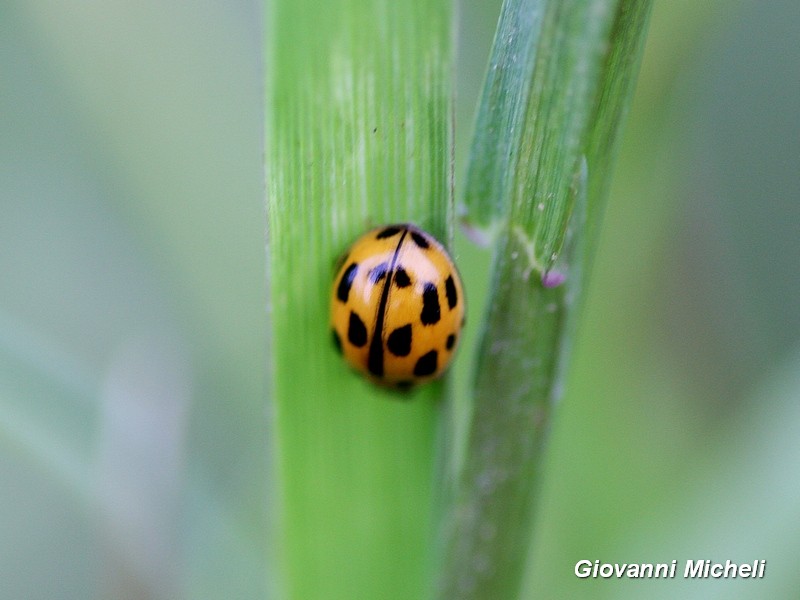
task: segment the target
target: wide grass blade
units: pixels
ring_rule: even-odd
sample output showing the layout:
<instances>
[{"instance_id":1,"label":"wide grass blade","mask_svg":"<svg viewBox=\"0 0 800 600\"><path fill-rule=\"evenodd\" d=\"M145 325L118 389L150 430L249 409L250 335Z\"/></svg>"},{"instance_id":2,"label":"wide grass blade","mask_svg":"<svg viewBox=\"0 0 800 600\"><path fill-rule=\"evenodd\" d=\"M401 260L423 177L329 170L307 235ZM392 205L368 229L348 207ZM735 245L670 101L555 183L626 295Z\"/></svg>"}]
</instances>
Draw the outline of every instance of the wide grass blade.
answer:
<instances>
[{"instance_id":1,"label":"wide grass blade","mask_svg":"<svg viewBox=\"0 0 800 600\"><path fill-rule=\"evenodd\" d=\"M450 237L452 217L451 10L449 2L438 0L331 0L323 4L309 0L275 0L267 7L267 117L268 243L270 278L272 404L274 417L275 485L279 597L301 600L371 598L424 598L430 585L434 460L440 383L407 395L376 388L348 370L332 345L329 321L329 295L337 257L368 227L399 221L413 221L446 241Z\"/></svg>"}]
</instances>

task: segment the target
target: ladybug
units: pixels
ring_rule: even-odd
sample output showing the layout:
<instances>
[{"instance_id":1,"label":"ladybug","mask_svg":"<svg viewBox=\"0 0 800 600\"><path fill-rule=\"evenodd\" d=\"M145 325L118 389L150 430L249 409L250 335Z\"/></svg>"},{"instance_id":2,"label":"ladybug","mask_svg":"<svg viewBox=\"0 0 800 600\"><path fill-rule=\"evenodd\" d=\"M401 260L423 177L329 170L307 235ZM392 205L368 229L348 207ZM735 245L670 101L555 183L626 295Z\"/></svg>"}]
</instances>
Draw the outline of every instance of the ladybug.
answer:
<instances>
[{"instance_id":1,"label":"ladybug","mask_svg":"<svg viewBox=\"0 0 800 600\"><path fill-rule=\"evenodd\" d=\"M464 295L461 280L454 264L444 247L431 235L411 224L394 224L371 230L360 238L351 246L334 279L331 298L331 316L334 342L349 364L378 384L403 389L440 377L449 364L456 349L465 319Z\"/></svg>"}]
</instances>

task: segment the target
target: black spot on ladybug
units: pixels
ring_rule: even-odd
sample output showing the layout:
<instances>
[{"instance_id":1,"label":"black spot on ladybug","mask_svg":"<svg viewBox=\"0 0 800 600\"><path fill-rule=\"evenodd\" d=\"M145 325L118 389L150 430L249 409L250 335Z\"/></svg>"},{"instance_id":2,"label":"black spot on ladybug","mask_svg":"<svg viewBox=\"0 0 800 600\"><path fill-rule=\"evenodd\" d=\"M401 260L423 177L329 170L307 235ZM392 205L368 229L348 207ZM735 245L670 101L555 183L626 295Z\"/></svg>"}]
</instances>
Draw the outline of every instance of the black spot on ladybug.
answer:
<instances>
[{"instance_id":1,"label":"black spot on ladybug","mask_svg":"<svg viewBox=\"0 0 800 600\"><path fill-rule=\"evenodd\" d=\"M358 263L352 263L347 268L342 275L337 290L337 298L342 302L347 302L349 292L357 272Z\"/></svg>"},{"instance_id":2,"label":"black spot on ladybug","mask_svg":"<svg viewBox=\"0 0 800 600\"><path fill-rule=\"evenodd\" d=\"M348 341L357 347L363 347L367 341L367 331L364 323L356 313L351 310L348 329Z\"/></svg>"},{"instance_id":3,"label":"black spot on ladybug","mask_svg":"<svg viewBox=\"0 0 800 600\"><path fill-rule=\"evenodd\" d=\"M432 350L419 358L414 368L414 375L419 377L431 375L435 373L437 369L437 350Z\"/></svg>"},{"instance_id":4,"label":"black spot on ladybug","mask_svg":"<svg viewBox=\"0 0 800 600\"><path fill-rule=\"evenodd\" d=\"M403 288L407 287L412 283L406 271L401 267L395 271L394 281L399 288Z\"/></svg>"},{"instance_id":5,"label":"black spot on ladybug","mask_svg":"<svg viewBox=\"0 0 800 600\"><path fill-rule=\"evenodd\" d=\"M447 337L446 344L446 349L451 351L455 344L456 338L455 334L451 334Z\"/></svg>"},{"instance_id":6,"label":"black spot on ladybug","mask_svg":"<svg viewBox=\"0 0 800 600\"><path fill-rule=\"evenodd\" d=\"M410 353L412 340L412 328L411 324L407 324L393 330L388 337L387 342L387 348L394 356L406 356Z\"/></svg>"},{"instance_id":7,"label":"black spot on ladybug","mask_svg":"<svg viewBox=\"0 0 800 600\"><path fill-rule=\"evenodd\" d=\"M420 248L425 249L429 248L429 243L425 236L420 233L415 231L411 231L411 236L416 245Z\"/></svg>"},{"instance_id":8,"label":"black spot on ladybug","mask_svg":"<svg viewBox=\"0 0 800 600\"><path fill-rule=\"evenodd\" d=\"M451 310L457 306L458 301L458 297L457 292L454 281L452 275L449 275L445 282L445 288L448 305Z\"/></svg>"},{"instance_id":9,"label":"black spot on ladybug","mask_svg":"<svg viewBox=\"0 0 800 600\"><path fill-rule=\"evenodd\" d=\"M384 229L376 235L376 239L383 239L392 237L400 232L400 228L396 226L392 226Z\"/></svg>"},{"instance_id":10,"label":"black spot on ladybug","mask_svg":"<svg viewBox=\"0 0 800 600\"><path fill-rule=\"evenodd\" d=\"M338 353L342 354L342 347L341 340L336 330L334 328L332 331L332 335L334 346Z\"/></svg>"},{"instance_id":11,"label":"black spot on ladybug","mask_svg":"<svg viewBox=\"0 0 800 600\"><path fill-rule=\"evenodd\" d=\"M378 265L371 270L368 277L370 282L373 284L375 284L385 278L388 270L388 264L384 262Z\"/></svg>"},{"instance_id":12,"label":"black spot on ladybug","mask_svg":"<svg viewBox=\"0 0 800 600\"><path fill-rule=\"evenodd\" d=\"M426 283L423 292L423 306L420 317L421 321L424 325L431 325L437 323L440 319L440 308L437 289L433 283Z\"/></svg>"}]
</instances>

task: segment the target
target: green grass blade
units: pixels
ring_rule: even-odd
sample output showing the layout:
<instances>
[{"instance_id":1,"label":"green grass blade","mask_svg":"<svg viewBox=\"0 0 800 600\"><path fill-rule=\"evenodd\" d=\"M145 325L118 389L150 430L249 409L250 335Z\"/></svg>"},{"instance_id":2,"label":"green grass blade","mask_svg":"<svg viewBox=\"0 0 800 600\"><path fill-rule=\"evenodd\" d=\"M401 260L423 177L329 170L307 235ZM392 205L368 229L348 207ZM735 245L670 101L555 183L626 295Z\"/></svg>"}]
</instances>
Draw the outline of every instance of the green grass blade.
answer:
<instances>
[{"instance_id":1,"label":"green grass blade","mask_svg":"<svg viewBox=\"0 0 800 600\"><path fill-rule=\"evenodd\" d=\"M553 406L560 394L564 366L593 238L601 213L622 119L628 106L641 53L651 2L639 0L548 1L535 3L543 15L535 50L526 54L535 63L529 79L507 78L511 87L528 86L526 108L498 116L496 122L479 116L473 149L490 147L495 128L520 129L517 146L508 153L515 158L507 182L496 176L489 184L489 193L500 199L493 209L500 224L486 326L479 351L472 420L456 503L445 533L446 555L438 593L444 599L516 599L519 593L532 532L536 488L541 478L541 460ZM479 225L486 211L482 203L475 204L467 192L468 210L475 208ZM515 43L516 38L499 31L495 43ZM518 10L518 3L507 2L503 11ZM512 88L506 93L522 97L526 92Z\"/></svg>"},{"instance_id":2,"label":"green grass blade","mask_svg":"<svg viewBox=\"0 0 800 600\"><path fill-rule=\"evenodd\" d=\"M620 143L620 131L629 111L643 52L646 30L652 4L650 0L624 0L619 3L609 37L612 42L601 72L593 117L590 122L585 144L585 154L590 167L588 175L589 196L598 200L589 203L587 218L592 225L600 225L604 203L610 186L612 171ZM590 237L587 249L591 250L594 246L594 237L597 233L597 227L587 232Z\"/></svg>"},{"instance_id":3,"label":"green grass blade","mask_svg":"<svg viewBox=\"0 0 800 600\"><path fill-rule=\"evenodd\" d=\"M510 181L508 174L512 173L522 130L518 125L523 119L530 87L524 84L530 80L537 46L535 42L541 27L542 11L537 0L505 1L500 17L475 125L476 133L470 151L467 171L464 202L469 208L469 224L476 229L491 229L504 214Z\"/></svg>"},{"instance_id":4,"label":"green grass blade","mask_svg":"<svg viewBox=\"0 0 800 600\"><path fill-rule=\"evenodd\" d=\"M309 0L275 0L267 9L267 159L272 378L274 425L277 571L281 573L278 596L297 600L372 598L424 598L430 577L435 437L439 419L436 403L443 387L437 383L404 397L376 388L348 370L333 349L328 321L330 288L337 257L367 228L389 222L413 221L447 241L452 223L451 4L440 0L331 0L323 5Z\"/></svg>"}]
</instances>

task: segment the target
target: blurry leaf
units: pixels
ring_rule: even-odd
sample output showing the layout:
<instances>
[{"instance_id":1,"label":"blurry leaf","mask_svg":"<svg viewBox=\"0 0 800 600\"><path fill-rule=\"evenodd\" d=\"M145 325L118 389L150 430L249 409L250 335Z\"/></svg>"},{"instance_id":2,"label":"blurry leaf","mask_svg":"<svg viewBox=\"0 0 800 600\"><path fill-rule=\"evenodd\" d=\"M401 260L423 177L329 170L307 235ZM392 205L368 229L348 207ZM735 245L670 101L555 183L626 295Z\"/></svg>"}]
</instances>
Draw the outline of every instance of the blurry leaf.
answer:
<instances>
[{"instance_id":1,"label":"blurry leaf","mask_svg":"<svg viewBox=\"0 0 800 600\"><path fill-rule=\"evenodd\" d=\"M617 598L673 598L677 596L689 599L749 599L753 597L753 585L758 586L758 597L789 598L796 592L799 581L794 559L800 551L798 528L800 521L800 480L795 476L794 466L800 463L800 438L797 434L797 424L800 420L800 347L780 364L767 373L748 405L724 434L709 441L705 446L703 454L695 457L691 465L692 477L678 490L660 515L657 529L637 527L618 556L645 557L670 557L679 560L676 578L666 587L663 581L637 582L636 587L619 585ZM686 560L710 560L716 563L752 563L757 560L767 560L765 577L759 580L726 578L686 579L682 576Z\"/></svg>"},{"instance_id":2,"label":"blurry leaf","mask_svg":"<svg viewBox=\"0 0 800 600\"><path fill-rule=\"evenodd\" d=\"M263 547L246 542L264 539L265 420L263 414L263 205L257 32L241 3L187 7L167 2L85 4L68 7L47 0L35 3L5 3L0 21L0 49L4 55L0 118L0 198L0 402L3 481L11 492L3 497L3 591L13 598L181 597L199 568L182 541L187 528L209 556L202 566L205 580L231 578L225 598L253 598L264 592ZM216 542L218 519L185 519L182 510L202 490L235 526L225 533L228 540L240 535L250 538L224 547ZM149 335L170 348L180 347L181 361L168 360L158 344L143 344L143 361L127 360L125 351ZM187 385L167 390L158 384L171 377Z\"/></svg>"}]
</instances>

